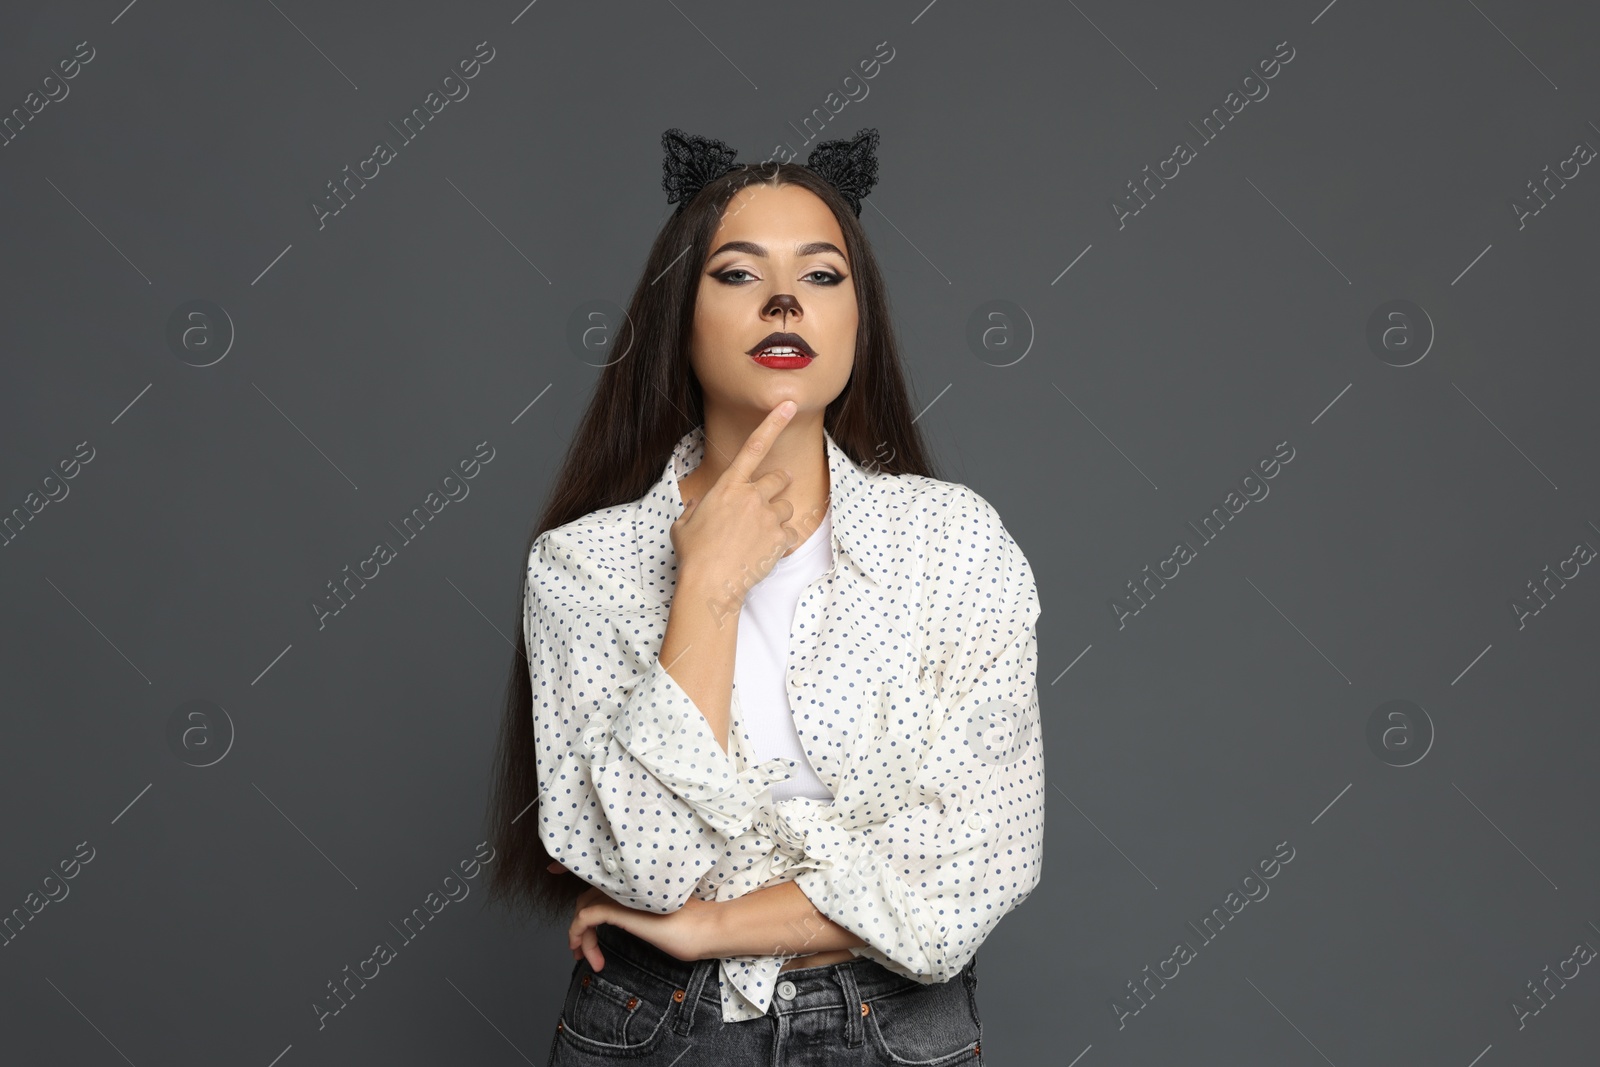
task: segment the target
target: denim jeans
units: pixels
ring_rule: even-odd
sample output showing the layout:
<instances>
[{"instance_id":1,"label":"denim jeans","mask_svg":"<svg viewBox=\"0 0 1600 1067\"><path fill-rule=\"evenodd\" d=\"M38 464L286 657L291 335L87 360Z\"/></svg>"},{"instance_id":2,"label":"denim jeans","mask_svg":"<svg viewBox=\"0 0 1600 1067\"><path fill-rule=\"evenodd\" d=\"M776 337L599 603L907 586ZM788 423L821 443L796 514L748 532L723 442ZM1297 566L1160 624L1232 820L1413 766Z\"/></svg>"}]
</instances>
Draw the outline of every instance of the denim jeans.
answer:
<instances>
[{"instance_id":1,"label":"denim jeans","mask_svg":"<svg viewBox=\"0 0 1600 1067\"><path fill-rule=\"evenodd\" d=\"M549 1067L567 1067L627 1063L642 1067L828 1067L847 1064L862 1067L952 1067L982 1064L974 957L958 976L939 984L918 983L865 958L779 972L779 985L765 1017L726 1024L722 1019L717 959L683 962L617 926L597 927L604 965L597 973L584 958L575 962L548 1059Z\"/></svg>"}]
</instances>

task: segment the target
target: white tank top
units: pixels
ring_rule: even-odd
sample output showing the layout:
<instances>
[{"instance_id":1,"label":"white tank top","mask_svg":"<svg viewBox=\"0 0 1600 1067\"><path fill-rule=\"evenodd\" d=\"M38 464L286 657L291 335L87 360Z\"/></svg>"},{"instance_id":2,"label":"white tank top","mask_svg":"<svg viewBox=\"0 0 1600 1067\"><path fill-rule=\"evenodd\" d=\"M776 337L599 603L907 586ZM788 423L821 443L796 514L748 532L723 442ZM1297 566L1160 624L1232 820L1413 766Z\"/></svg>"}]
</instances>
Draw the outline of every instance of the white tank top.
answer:
<instances>
[{"instance_id":1,"label":"white tank top","mask_svg":"<svg viewBox=\"0 0 1600 1067\"><path fill-rule=\"evenodd\" d=\"M735 660L735 682L744 719L754 745L756 761L780 757L799 761L790 778L772 783L771 790L774 802L800 794L820 801L833 798L806 758L794 722L784 681L791 630L801 594L809 583L828 572L831 565L831 505L816 530L789 555L779 558L768 575L748 591L739 618Z\"/></svg>"}]
</instances>

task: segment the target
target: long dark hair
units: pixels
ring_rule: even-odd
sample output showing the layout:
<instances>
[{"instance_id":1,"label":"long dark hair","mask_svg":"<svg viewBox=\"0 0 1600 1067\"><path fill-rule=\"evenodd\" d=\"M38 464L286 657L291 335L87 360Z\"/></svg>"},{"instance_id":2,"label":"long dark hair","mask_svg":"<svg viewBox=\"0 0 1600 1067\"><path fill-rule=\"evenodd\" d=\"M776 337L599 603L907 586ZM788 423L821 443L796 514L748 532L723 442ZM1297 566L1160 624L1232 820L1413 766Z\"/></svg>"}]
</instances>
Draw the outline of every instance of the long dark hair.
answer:
<instances>
[{"instance_id":1,"label":"long dark hair","mask_svg":"<svg viewBox=\"0 0 1600 1067\"><path fill-rule=\"evenodd\" d=\"M814 193L831 209L843 233L859 311L853 370L844 389L825 409L823 426L845 453L868 470L936 477L916 427L891 326L884 283L859 219L833 186L806 167L791 163L750 164L708 184L662 226L630 301L624 326L613 347L622 351L605 366L522 557L525 561L539 535L602 508L640 499L655 482L680 438L703 421L703 394L687 356L702 265L729 200L751 182L800 185ZM510 667L487 826L497 855L487 888L488 900L562 924L569 921L573 900L587 885L577 874L548 872L550 858L540 838L532 685L519 604L518 645Z\"/></svg>"}]
</instances>

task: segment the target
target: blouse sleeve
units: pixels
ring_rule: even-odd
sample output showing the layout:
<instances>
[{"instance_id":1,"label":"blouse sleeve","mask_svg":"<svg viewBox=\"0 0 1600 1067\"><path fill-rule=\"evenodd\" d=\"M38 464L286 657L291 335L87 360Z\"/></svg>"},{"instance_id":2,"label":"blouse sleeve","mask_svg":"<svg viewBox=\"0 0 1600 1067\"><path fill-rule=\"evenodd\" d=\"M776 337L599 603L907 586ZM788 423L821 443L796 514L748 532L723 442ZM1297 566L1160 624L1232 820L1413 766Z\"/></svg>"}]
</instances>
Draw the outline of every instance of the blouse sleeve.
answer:
<instances>
[{"instance_id":1,"label":"blouse sleeve","mask_svg":"<svg viewBox=\"0 0 1600 1067\"><path fill-rule=\"evenodd\" d=\"M1023 902L1040 881L1043 842L1044 772L1036 677L1036 623L1040 607L1032 569L988 501L966 487L929 550L927 605L922 628L924 676L911 683L914 713L935 724L933 744L923 752L904 809L880 824L848 829L814 816L779 821L778 844L802 855L795 880L821 914L865 939L854 951L924 984L945 981L957 975L1003 916Z\"/></svg>"},{"instance_id":2,"label":"blouse sleeve","mask_svg":"<svg viewBox=\"0 0 1600 1067\"><path fill-rule=\"evenodd\" d=\"M670 608L648 597L636 579L546 531L534 543L525 584L524 638L532 685L541 836L550 856L625 906L664 913L680 908L731 841L750 830L764 784L753 772L739 773L733 757L722 749L703 714L657 659Z\"/></svg>"}]
</instances>

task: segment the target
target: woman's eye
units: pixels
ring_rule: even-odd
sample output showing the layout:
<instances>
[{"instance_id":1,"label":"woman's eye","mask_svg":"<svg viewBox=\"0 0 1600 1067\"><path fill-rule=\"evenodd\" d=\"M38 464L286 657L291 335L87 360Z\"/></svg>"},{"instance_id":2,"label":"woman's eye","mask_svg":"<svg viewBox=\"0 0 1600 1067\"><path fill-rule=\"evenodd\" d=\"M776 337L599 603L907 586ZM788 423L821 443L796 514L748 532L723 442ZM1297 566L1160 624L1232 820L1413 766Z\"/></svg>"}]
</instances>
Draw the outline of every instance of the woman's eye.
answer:
<instances>
[{"instance_id":1,"label":"woman's eye","mask_svg":"<svg viewBox=\"0 0 1600 1067\"><path fill-rule=\"evenodd\" d=\"M838 285L844 280L844 276L831 271L819 268L802 276L811 280L816 284L831 286ZM734 285L742 285L752 274L744 268L732 268L712 275L725 284ZM733 277L737 275L745 277Z\"/></svg>"}]
</instances>

